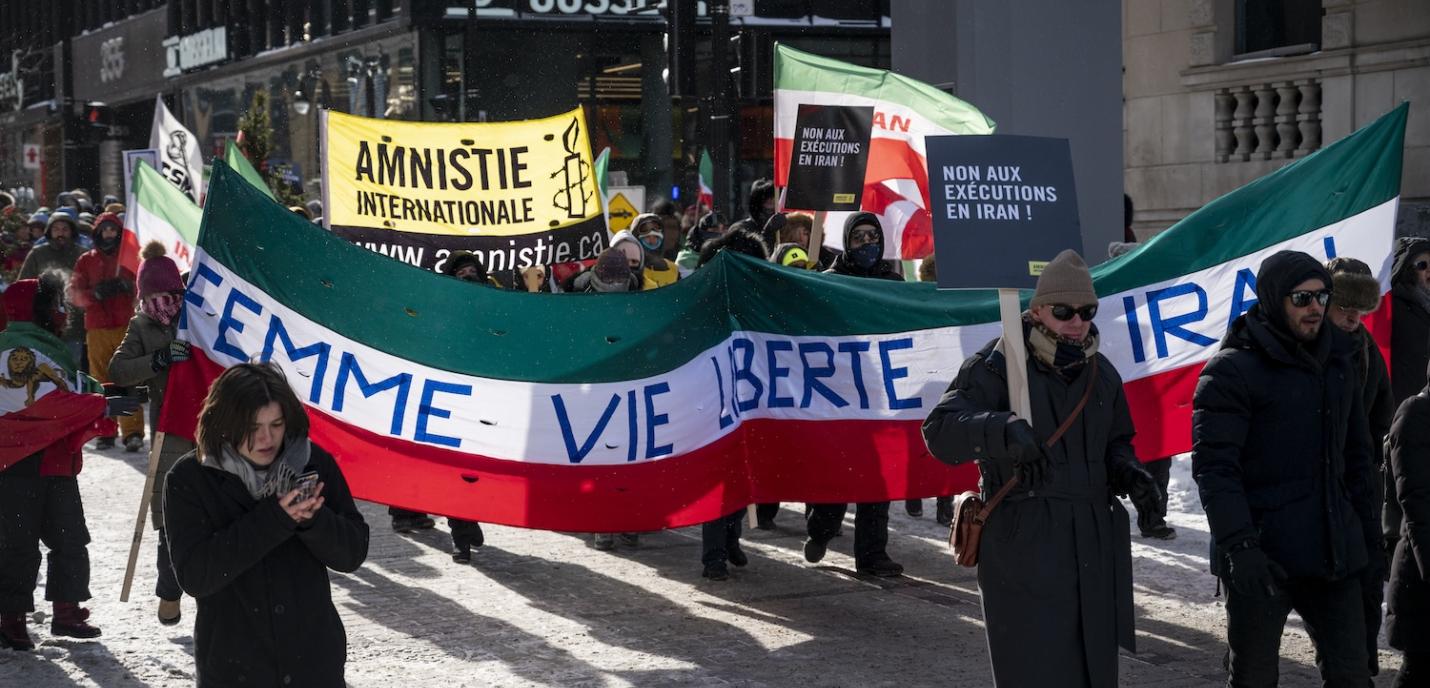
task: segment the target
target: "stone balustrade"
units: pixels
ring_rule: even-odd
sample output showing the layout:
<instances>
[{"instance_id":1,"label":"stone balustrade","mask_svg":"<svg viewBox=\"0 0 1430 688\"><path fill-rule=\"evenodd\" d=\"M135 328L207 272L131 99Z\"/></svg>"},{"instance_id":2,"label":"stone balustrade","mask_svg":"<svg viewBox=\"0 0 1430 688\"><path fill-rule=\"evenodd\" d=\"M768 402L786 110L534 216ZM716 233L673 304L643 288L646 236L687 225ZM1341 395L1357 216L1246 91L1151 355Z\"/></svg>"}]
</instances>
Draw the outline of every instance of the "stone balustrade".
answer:
<instances>
[{"instance_id":1,"label":"stone balustrade","mask_svg":"<svg viewBox=\"0 0 1430 688\"><path fill-rule=\"evenodd\" d=\"M1294 80L1224 87L1215 92L1215 133L1216 155L1218 162L1287 159L1303 156L1318 149L1321 144L1321 87L1318 79L1299 79Z\"/></svg>"}]
</instances>

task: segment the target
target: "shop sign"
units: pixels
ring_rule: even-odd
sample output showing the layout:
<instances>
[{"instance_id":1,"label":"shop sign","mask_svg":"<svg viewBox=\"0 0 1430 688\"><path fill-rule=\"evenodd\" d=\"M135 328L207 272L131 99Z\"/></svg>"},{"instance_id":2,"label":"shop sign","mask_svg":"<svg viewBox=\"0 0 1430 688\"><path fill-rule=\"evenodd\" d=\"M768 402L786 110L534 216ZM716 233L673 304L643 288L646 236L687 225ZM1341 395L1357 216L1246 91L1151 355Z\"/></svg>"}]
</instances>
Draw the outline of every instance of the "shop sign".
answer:
<instances>
[{"instance_id":1,"label":"shop sign","mask_svg":"<svg viewBox=\"0 0 1430 688\"><path fill-rule=\"evenodd\" d=\"M174 77L190 70L227 60L229 56L226 27L221 26L184 36L171 36L163 41L167 65L163 73L167 77Z\"/></svg>"}]
</instances>

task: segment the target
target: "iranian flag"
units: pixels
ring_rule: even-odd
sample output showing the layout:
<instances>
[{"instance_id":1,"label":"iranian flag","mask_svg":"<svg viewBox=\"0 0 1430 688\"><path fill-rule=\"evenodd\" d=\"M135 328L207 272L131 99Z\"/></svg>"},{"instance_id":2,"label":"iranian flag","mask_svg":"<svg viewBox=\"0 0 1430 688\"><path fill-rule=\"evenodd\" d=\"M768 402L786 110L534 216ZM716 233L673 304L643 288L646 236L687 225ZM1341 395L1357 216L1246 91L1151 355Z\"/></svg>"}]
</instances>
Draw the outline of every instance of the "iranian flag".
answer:
<instances>
[{"instance_id":1,"label":"iranian flag","mask_svg":"<svg viewBox=\"0 0 1430 688\"><path fill-rule=\"evenodd\" d=\"M698 167L698 179L699 189L697 199L697 206L701 206L705 209L714 208L713 187L713 162L709 153L708 149L702 149Z\"/></svg>"},{"instance_id":2,"label":"iranian flag","mask_svg":"<svg viewBox=\"0 0 1430 688\"><path fill-rule=\"evenodd\" d=\"M137 237L137 243L159 242L163 244L169 257L174 260L181 273L192 268L193 248L197 239L202 210L185 194L167 181L152 167L142 160L135 168L132 185L133 203L126 214L125 224Z\"/></svg>"},{"instance_id":3,"label":"iranian flag","mask_svg":"<svg viewBox=\"0 0 1430 688\"><path fill-rule=\"evenodd\" d=\"M411 267L344 242L270 203L223 165L216 164L181 327L196 356L172 369L160 429L189 437L207 384L226 366L253 359L277 361L309 411L313 439L336 455L357 497L416 510L502 524L571 531L637 531L702 523L756 501L859 502L950 494L976 485L974 465L950 468L926 455L920 425L967 357L1000 334L996 291L938 291L930 284L868 280L785 269L729 252L672 286L651 292L553 295L493 290ZM1148 460L1188 449L1192 385L1232 320L1254 303L1254 275L1262 259L1281 249L1359 257L1388 276L1406 111L1403 107L1338 143L1215 201L1130 254L1094 269L1103 352L1118 366L1137 427L1139 455Z\"/></svg>"},{"instance_id":4,"label":"iranian flag","mask_svg":"<svg viewBox=\"0 0 1430 688\"><path fill-rule=\"evenodd\" d=\"M861 205L863 210L879 215L886 237L885 258L900 260L922 259L934 251L924 137L937 135L992 134L996 124L971 105L928 84L891 72L838 61L777 44L774 58L775 184L783 188L787 183L799 104L874 107L870 146ZM842 233L826 230L823 243L842 250ZM847 212L829 212L825 227L842 227Z\"/></svg>"},{"instance_id":5,"label":"iranian flag","mask_svg":"<svg viewBox=\"0 0 1430 688\"><path fill-rule=\"evenodd\" d=\"M225 143L224 156L224 162L241 177L276 202L276 198L259 171L254 166L241 151L234 140L230 140Z\"/></svg>"},{"instance_id":6,"label":"iranian flag","mask_svg":"<svg viewBox=\"0 0 1430 688\"><path fill-rule=\"evenodd\" d=\"M5 384L0 385L0 472L36 453L43 452L41 471L45 475L78 473L82 446L88 439L115 432L114 422L104 417L106 403L93 379L79 372L63 343L54 335L27 321L11 321L0 335L0 373ZM34 281L21 281L10 288L17 292L9 297L32 298Z\"/></svg>"}]
</instances>

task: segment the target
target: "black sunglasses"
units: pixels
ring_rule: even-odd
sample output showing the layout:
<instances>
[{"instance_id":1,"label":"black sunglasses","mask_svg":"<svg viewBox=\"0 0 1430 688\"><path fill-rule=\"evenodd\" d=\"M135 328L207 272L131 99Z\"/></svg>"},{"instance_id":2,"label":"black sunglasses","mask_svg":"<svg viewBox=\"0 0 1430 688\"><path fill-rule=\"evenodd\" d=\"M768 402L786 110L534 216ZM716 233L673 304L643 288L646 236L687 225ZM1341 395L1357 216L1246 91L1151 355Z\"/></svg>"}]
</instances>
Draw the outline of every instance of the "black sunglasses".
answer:
<instances>
[{"instance_id":1,"label":"black sunglasses","mask_svg":"<svg viewBox=\"0 0 1430 688\"><path fill-rule=\"evenodd\" d=\"M1051 313L1058 321L1068 321L1072 319L1074 315L1078 315L1086 322L1091 322L1095 317L1098 310L1098 304L1090 305L1079 307L1061 304L1051 305Z\"/></svg>"},{"instance_id":2,"label":"black sunglasses","mask_svg":"<svg viewBox=\"0 0 1430 688\"><path fill-rule=\"evenodd\" d=\"M1302 290L1290 292L1289 297L1292 305L1298 308L1303 308L1308 306L1313 298L1319 306L1326 306L1331 298L1332 292L1326 289L1316 291Z\"/></svg>"}]
</instances>

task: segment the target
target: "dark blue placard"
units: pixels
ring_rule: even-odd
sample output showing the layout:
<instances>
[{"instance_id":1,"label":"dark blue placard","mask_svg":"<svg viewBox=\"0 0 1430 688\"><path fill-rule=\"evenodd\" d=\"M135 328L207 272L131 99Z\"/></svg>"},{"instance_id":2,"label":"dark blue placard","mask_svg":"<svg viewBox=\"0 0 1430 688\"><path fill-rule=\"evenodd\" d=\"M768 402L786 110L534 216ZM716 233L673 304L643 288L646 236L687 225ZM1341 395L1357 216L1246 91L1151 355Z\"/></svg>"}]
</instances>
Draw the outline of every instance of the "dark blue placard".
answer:
<instances>
[{"instance_id":1,"label":"dark blue placard","mask_svg":"<svg viewBox=\"0 0 1430 688\"><path fill-rule=\"evenodd\" d=\"M927 136L926 141L930 194L939 288L1033 288L1044 264L1066 248L1081 251L1081 235L1069 144L1066 139L1008 135Z\"/></svg>"}]
</instances>

